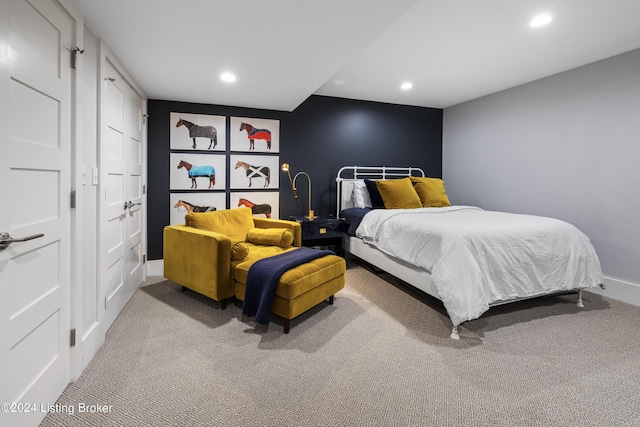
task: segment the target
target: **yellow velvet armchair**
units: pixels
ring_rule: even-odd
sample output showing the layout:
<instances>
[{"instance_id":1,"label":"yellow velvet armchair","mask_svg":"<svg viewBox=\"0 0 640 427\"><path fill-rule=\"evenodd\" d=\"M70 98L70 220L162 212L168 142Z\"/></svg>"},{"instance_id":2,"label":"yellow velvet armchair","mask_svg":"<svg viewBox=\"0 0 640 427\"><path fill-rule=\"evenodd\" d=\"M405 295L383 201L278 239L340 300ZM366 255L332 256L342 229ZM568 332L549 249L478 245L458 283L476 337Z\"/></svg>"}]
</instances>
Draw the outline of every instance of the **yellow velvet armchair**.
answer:
<instances>
[{"instance_id":1,"label":"yellow velvet armchair","mask_svg":"<svg viewBox=\"0 0 640 427\"><path fill-rule=\"evenodd\" d=\"M185 225L175 225L164 227L163 238L164 277L187 288L220 302L222 309L226 308L226 300L235 295L235 267L242 262L258 259L277 254L301 246L301 227L298 222L254 217L248 207L201 213L192 213L185 215Z\"/></svg>"}]
</instances>

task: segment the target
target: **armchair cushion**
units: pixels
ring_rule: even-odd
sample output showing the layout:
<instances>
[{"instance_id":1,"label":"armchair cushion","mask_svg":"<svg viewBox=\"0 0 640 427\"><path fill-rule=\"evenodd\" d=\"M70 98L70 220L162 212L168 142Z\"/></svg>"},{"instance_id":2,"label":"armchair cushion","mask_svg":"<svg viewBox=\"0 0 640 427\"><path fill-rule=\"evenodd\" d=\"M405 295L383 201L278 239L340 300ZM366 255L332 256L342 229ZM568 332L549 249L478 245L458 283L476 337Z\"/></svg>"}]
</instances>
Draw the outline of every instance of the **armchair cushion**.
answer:
<instances>
[{"instance_id":1,"label":"armchair cushion","mask_svg":"<svg viewBox=\"0 0 640 427\"><path fill-rule=\"evenodd\" d=\"M186 225L199 229L212 231L226 235L234 242L240 241L244 241L247 234L254 226L252 212L250 208L238 208L234 209L216 211L199 213L190 213L186 215Z\"/></svg>"},{"instance_id":2,"label":"armchair cushion","mask_svg":"<svg viewBox=\"0 0 640 427\"><path fill-rule=\"evenodd\" d=\"M283 248L291 247L294 239L293 233L290 230L273 228L268 229L254 228L248 232L246 239L247 242L260 245L279 246Z\"/></svg>"}]
</instances>

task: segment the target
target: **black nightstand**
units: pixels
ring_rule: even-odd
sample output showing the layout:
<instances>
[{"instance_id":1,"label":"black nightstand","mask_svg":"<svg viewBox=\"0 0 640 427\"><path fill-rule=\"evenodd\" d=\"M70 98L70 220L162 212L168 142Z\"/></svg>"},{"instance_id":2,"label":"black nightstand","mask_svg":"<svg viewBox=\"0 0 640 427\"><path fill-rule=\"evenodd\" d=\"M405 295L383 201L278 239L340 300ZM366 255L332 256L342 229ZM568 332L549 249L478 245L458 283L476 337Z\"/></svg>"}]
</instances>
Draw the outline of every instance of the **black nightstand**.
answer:
<instances>
[{"instance_id":1,"label":"black nightstand","mask_svg":"<svg viewBox=\"0 0 640 427\"><path fill-rule=\"evenodd\" d=\"M290 219L300 223L302 230L302 246L325 248L332 250L338 255L342 255L342 242L344 222L339 218L331 215L329 216L319 216L312 220L304 217L291 217Z\"/></svg>"}]
</instances>

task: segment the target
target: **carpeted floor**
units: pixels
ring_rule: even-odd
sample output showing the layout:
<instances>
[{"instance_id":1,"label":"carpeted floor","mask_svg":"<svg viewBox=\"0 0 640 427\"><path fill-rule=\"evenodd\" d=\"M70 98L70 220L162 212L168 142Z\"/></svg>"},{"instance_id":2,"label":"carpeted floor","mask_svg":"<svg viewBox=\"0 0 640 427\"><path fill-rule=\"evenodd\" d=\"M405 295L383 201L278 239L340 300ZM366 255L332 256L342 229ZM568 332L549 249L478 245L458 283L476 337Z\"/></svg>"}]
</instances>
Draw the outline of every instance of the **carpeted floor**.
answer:
<instances>
[{"instance_id":1,"label":"carpeted floor","mask_svg":"<svg viewBox=\"0 0 640 427\"><path fill-rule=\"evenodd\" d=\"M77 408L75 413L50 413L41 426L510 426L639 426L640 418L640 308L585 292L585 309L575 307L575 295L542 298L493 308L480 319L462 324L460 341L449 339L450 323L441 305L427 297L413 294L391 277L375 275L364 267L352 266L347 270L347 286L336 295L335 305L322 304L292 321L290 335L282 334L282 322L275 318L266 334L255 333L252 322L242 322L240 303L231 304L223 312L217 303L165 280L140 288L108 332L105 343L77 382L70 384L57 403ZM105 413L78 413L78 405L111 405Z\"/></svg>"}]
</instances>

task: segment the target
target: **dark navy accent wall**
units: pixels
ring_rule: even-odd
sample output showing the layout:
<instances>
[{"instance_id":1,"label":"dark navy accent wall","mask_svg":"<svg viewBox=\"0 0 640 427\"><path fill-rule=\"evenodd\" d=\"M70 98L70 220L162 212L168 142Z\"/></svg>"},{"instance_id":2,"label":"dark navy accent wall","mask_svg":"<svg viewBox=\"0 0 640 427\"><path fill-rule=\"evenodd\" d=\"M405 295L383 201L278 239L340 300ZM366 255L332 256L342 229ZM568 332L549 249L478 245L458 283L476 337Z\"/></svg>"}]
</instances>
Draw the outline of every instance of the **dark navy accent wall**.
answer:
<instances>
[{"instance_id":1,"label":"dark navy accent wall","mask_svg":"<svg viewBox=\"0 0 640 427\"><path fill-rule=\"evenodd\" d=\"M443 110L319 96L311 96L293 112L289 112L156 100L148 100L149 121L148 130L148 175L147 212L148 260L162 259L162 229L169 221L170 210L169 173L170 169L169 113L175 112L272 119L280 120L280 163L290 163L292 176L299 171L306 171L312 178L312 206L317 215L334 213L336 208L336 174L339 168L346 165L375 166L413 166L423 168L428 176L442 177L442 122ZM280 218L305 214L308 206L306 177L299 177L297 183L300 205L296 205L286 174L280 171Z\"/></svg>"},{"instance_id":2,"label":"dark navy accent wall","mask_svg":"<svg viewBox=\"0 0 640 427\"><path fill-rule=\"evenodd\" d=\"M280 160L291 164L292 174L301 170L306 172L312 177L312 206L317 216L336 213L336 173L343 166L351 165L366 166L422 167L429 176L442 177L442 124L443 110L319 96L312 96L291 113L282 125L283 143L281 149ZM281 182L280 203L281 217L285 218L296 213L296 204L290 187ZM308 206L306 178L300 177L297 182L300 205L299 215L305 215Z\"/></svg>"}]
</instances>

